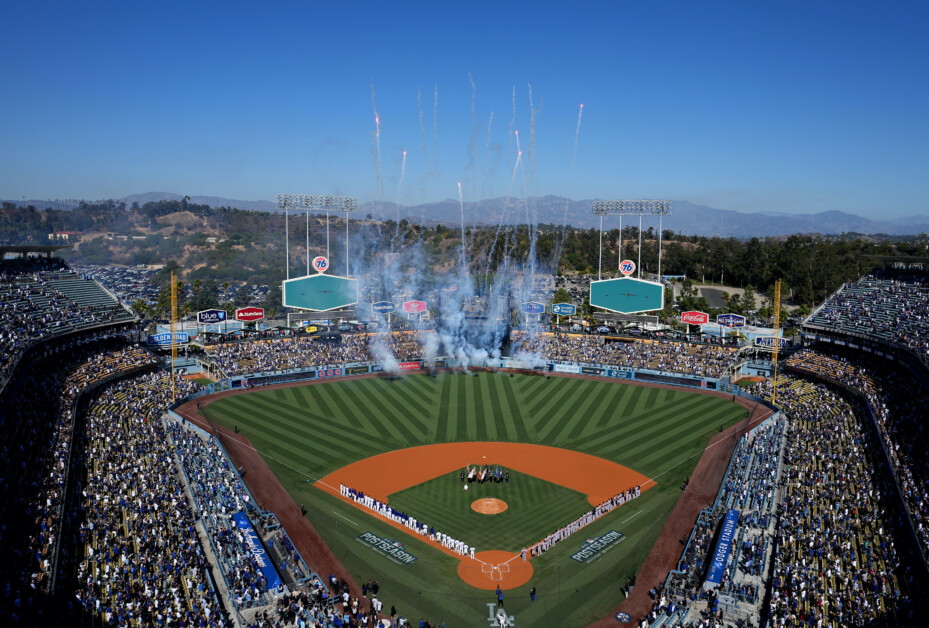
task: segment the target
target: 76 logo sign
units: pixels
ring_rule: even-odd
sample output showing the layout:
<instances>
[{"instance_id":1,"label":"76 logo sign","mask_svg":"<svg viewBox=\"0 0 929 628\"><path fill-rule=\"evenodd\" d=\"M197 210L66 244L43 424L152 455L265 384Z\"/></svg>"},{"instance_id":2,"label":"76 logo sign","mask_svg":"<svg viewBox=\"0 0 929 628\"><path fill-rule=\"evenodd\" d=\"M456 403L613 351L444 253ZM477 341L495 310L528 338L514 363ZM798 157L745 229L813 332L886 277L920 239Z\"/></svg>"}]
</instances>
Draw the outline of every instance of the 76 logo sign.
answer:
<instances>
[{"instance_id":1,"label":"76 logo sign","mask_svg":"<svg viewBox=\"0 0 929 628\"><path fill-rule=\"evenodd\" d=\"M329 262L327 258L323 256L317 256L312 260L313 268L318 272L322 273L326 271L329 266Z\"/></svg>"},{"instance_id":2,"label":"76 logo sign","mask_svg":"<svg viewBox=\"0 0 929 628\"><path fill-rule=\"evenodd\" d=\"M636 268L636 264L631 260L623 260L620 264L620 272L625 276L629 276L634 272Z\"/></svg>"}]
</instances>

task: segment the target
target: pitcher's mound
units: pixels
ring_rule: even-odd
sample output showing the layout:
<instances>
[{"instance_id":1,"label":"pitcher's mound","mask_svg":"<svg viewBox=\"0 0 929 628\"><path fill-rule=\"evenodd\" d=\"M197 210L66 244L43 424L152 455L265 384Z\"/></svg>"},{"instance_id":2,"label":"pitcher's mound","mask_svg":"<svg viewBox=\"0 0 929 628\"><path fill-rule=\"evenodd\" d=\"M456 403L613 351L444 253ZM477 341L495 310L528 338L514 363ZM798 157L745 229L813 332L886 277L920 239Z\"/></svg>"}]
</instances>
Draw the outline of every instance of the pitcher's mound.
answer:
<instances>
[{"instance_id":1,"label":"pitcher's mound","mask_svg":"<svg viewBox=\"0 0 929 628\"><path fill-rule=\"evenodd\" d=\"M473 501L471 505L471 509L481 514L488 514L486 515L498 514L506 510L509 507L505 501L495 498L484 498Z\"/></svg>"}]
</instances>

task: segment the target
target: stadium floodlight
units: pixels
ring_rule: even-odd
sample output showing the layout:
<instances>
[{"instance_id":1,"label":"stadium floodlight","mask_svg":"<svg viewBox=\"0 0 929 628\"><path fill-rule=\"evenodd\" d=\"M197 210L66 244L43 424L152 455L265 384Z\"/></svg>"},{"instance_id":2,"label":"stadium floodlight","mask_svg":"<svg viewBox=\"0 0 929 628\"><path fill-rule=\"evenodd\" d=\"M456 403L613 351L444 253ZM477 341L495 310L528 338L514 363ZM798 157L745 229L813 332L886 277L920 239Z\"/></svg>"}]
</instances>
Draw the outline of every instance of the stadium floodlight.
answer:
<instances>
[{"instance_id":1,"label":"stadium floodlight","mask_svg":"<svg viewBox=\"0 0 929 628\"><path fill-rule=\"evenodd\" d=\"M302 211L306 212L306 236L307 272L309 276L309 212L313 210L326 212L326 243L327 259L330 255L329 236L329 215L332 211L346 214L346 277L349 273L348 214L357 210L357 201L356 197L319 195L293 194L277 194L277 209L285 214L285 238L286 276L289 280L289 224L288 217L291 210Z\"/></svg>"},{"instance_id":2,"label":"stadium floodlight","mask_svg":"<svg viewBox=\"0 0 929 628\"><path fill-rule=\"evenodd\" d=\"M659 219L658 240L658 279L661 280L661 259L662 217L671 214L672 200L613 200L605 201L601 200L592 202L592 213L600 218L600 260L598 268L598 279L602 279L602 235L603 215L618 215L620 218L618 263L622 263L622 216L627 215L637 215L639 219L639 252L638 277L641 278L641 253L642 215L657 215Z\"/></svg>"},{"instance_id":3,"label":"stadium floodlight","mask_svg":"<svg viewBox=\"0 0 929 628\"><path fill-rule=\"evenodd\" d=\"M594 201L592 205L592 213L595 215L657 215L662 216L671 214L671 209L672 201L668 200L614 200L612 201Z\"/></svg>"}]
</instances>

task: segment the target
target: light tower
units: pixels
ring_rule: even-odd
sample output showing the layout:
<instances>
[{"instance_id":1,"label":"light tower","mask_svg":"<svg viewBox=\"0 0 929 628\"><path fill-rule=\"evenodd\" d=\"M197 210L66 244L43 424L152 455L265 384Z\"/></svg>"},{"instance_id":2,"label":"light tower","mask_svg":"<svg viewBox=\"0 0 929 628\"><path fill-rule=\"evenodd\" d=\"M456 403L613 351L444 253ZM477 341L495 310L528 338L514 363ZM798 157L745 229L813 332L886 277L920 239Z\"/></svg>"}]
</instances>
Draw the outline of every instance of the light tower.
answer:
<instances>
[{"instance_id":1,"label":"light tower","mask_svg":"<svg viewBox=\"0 0 929 628\"><path fill-rule=\"evenodd\" d=\"M330 212L339 212L345 214L346 226L346 277L349 273L349 265L348 214L357 210L357 201L355 197L293 194L277 194L277 209L285 214L285 244L286 266L286 278L290 279L289 272L290 268L289 257L289 211L305 211L306 218L307 275L309 275L309 211L326 211L326 249L328 258L330 253L329 238L329 220Z\"/></svg>"}]
</instances>

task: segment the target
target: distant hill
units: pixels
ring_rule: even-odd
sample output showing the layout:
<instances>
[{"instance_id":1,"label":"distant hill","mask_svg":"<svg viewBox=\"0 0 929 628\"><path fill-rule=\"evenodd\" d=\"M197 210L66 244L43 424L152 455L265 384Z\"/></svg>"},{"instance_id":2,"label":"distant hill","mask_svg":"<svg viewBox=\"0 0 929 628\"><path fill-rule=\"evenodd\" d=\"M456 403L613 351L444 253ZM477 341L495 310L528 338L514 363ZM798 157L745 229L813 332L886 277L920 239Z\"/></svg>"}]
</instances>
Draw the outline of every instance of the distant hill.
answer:
<instances>
[{"instance_id":1,"label":"distant hill","mask_svg":"<svg viewBox=\"0 0 929 628\"><path fill-rule=\"evenodd\" d=\"M905 235L929 232L929 215L916 215L882 221L876 221L853 214L835 210L811 214L792 214L776 212L750 213L712 208L682 200L673 202L672 215L664 218L662 227L680 234L745 238L755 236L780 236L801 233L837 234L846 233ZM465 224L492 225L501 221L525 223L530 219L537 223L568 224L577 227L596 227L600 220L591 214L592 199L575 200L549 195L540 197L512 199L498 198L463 203ZM411 206L382 202L370 202L359 206L358 217L370 216L381 219L407 219L414 222L460 224L461 210L458 200L448 199L441 201ZM247 201L208 196L189 196L190 203L214 206L223 206L256 211L275 211L276 203L272 201ZM183 195L164 192L151 192L127 196L119 200L128 204L181 199ZM76 205L76 201L29 200L25 202L40 208L70 209ZM604 229L616 229L619 223L617 217L607 217L604 221ZM658 226L655 218L645 217L643 227ZM21 205L22 200L12 202Z\"/></svg>"}]
</instances>

